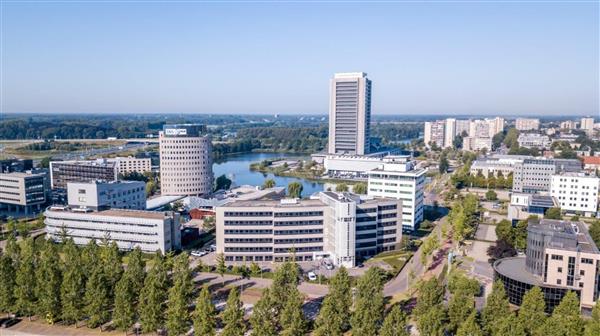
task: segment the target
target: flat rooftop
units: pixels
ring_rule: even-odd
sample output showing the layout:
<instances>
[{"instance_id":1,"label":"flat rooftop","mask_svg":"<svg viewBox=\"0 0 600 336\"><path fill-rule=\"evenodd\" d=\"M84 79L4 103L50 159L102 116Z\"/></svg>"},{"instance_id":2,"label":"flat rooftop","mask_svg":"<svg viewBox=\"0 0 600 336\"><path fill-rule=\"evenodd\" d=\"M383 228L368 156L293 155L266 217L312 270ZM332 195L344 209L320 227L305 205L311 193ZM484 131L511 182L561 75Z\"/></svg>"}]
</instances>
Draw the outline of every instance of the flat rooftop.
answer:
<instances>
[{"instance_id":1,"label":"flat rooftop","mask_svg":"<svg viewBox=\"0 0 600 336\"><path fill-rule=\"evenodd\" d=\"M61 207L51 207L48 211L56 212L60 212L76 214L82 214L90 216L104 216L119 217L136 218L153 219L157 219L161 220L168 216L165 212L148 211L140 210L111 209L102 211L91 211L87 212L67 207L59 208Z\"/></svg>"},{"instance_id":2,"label":"flat rooftop","mask_svg":"<svg viewBox=\"0 0 600 336\"><path fill-rule=\"evenodd\" d=\"M575 222L559 220L542 219L538 222L530 221L528 225L528 230L534 230L548 235L552 235L556 234L556 239L553 238L547 247L551 248L569 250L578 250L582 252L600 254L600 252L589 234L586 225L582 222ZM570 239L571 244L568 243L567 239Z\"/></svg>"},{"instance_id":3,"label":"flat rooftop","mask_svg":"<svg viewBox=\"0 0 600 336\"><path fill-rule=\"evenodd\" d=\"M282 208L286 208L313 207L326 206L324 203L317 199L306 199L296 200L295 204L292 199L286 199L284 200L240 200L231 202L222 206L226 208L245 207L265 207Z\"/></svg>"},{"instance_id":4,"label":"flat rooftop","mask_svg":"<svg viewBox=\"0 0 600 336\"><path fill-rule=\"evenodd\" d=\"M494 270L500 274L507 277L518 281L536 286L545 287L552 287L545 284L540 279L536 277L532 274L526 269L526 257L511 257L509 258L504 258L496 261L493 265Z\"/></svg>"}]
</instances>

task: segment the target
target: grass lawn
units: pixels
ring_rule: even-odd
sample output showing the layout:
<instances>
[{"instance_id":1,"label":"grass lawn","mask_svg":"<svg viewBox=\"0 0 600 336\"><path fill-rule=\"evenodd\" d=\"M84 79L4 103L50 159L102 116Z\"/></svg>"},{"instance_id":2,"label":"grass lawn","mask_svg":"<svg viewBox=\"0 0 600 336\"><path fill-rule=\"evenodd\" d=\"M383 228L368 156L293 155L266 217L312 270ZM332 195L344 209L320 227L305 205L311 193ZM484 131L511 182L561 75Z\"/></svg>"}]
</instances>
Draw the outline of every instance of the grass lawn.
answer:
<instances>
[{"instance_id":1,"label":"grass lawn","mask_svg":"<svg viewBox=\"0 0 600 336\"><path fill-rule=\"evenodd\" d=\"M412 252L400 251L394 251L390 252L385 252L375 256L368 261L369 262L377 261L381 261L386 263L392 267L396 273L400 272L406 263L410 258L412 256Z\"/></svg>"}]
</instances>

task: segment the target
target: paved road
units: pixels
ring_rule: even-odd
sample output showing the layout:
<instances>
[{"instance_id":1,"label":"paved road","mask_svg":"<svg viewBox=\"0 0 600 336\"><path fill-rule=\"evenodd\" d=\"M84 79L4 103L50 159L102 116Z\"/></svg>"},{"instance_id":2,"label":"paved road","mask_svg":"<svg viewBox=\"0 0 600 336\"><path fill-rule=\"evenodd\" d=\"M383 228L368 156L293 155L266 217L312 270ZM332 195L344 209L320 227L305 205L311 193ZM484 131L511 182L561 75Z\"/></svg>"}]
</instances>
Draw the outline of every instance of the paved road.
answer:
<instances>
[{"instance_id":1,"label":"paved road","mask_svg":"<svg viewBox=\"0 0 600 336\"><path fill-rule=\"evenodd\" d=\"M384 296L392 296L407 292L410 287L410 278L411 270L414 274L414 279L418 279L425 273L426 269L421 262L421 252L422 244L408 263L395 278L388 282L384 287ZM437 224L431 234L437 234L441 242L441 226L447 219L447 217L443 217Z\"/></svg>"}]
</instances>

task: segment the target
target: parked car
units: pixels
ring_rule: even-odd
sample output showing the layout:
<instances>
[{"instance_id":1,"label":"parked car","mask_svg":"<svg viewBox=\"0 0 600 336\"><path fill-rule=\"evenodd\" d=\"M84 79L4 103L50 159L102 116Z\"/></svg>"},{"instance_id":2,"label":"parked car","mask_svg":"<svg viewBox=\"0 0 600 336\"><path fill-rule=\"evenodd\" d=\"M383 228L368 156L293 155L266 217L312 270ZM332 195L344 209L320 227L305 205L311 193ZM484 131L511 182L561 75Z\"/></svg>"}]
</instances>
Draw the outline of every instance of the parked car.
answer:
<instances>
[{"instance_id":1,"label":"parked car","mask_svg":"<svg viewBox=\"0 0 600 336\"><path fill-rule=\"evenodd\" d=\"M311 272L308 272L307 276L310 281L315 281L317 280L317 276L313 271L309 271Z\"/></svg>"},{"instance_id":2,"label":"parked car","mask_svg":"<svg viewBox=\"0 0 600 336\"><path fill-rule=\"evenodd\" d=\"M332 270L334 269L334 265L331 262L327 261L325 263L325 268L328 270Z\"/></svg>"},{"instance_id":3,"label":"parked car","mask_svg":"<svg viewBox=\"0 0 600 336\"><path fill-rule=\"evenodd\" d=\"M9 328L14 325L20 322L20 319L12 318L5 321L0 325L2 329L3 328Z\"/></svg>"},{"instance_id":4,"label":"parked car","mask_svg":"<svg viewBox=\"0 0 600 336\"><path fill-rule=\"evenodd\" d=\"M195 250L191 252L191 254L192 256L201 257L207 254L207 252L205 251L201 251Z\"/></svg>"}]
</instances>

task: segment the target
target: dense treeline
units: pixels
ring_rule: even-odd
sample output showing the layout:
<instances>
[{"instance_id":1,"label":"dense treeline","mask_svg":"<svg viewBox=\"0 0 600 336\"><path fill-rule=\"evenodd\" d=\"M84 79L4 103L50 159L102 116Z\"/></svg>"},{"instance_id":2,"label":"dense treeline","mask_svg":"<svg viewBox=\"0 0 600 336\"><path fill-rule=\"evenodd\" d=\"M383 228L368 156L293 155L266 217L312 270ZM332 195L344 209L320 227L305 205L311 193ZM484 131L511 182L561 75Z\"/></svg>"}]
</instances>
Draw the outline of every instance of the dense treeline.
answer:
<instances>
[{"instance_id":1,"label":"dense treeline","mask_svg":"<svg viewBox=\"0 0 600 336\"><path fill-rule=\"evenodd\" d=\"M217 159L225 156L229 154L243 153L247 153L252 151L252 150L261 148L261 144L259 140L253 139L248 139L244 140L237 140L232 142L226 143L217 143L213 145L213 157Z\"/></svg>"},{"instance_id":2,"label":"dense treeline","mask_svg":"<svg viewBox=\"0 0 600 336\"><path fill-rule=\"evenodd\" d=\"M417 123L375 123L371 125L371 136L382 138L381 139L382 144L387 145L392 145L399 141L418 138L423 131L424 123L419 122Z\"/></svg>"},{"instance_id":3,"label":"dense treeline","mask_svg":"<svg viewBox=\"0 0 600 336\"><path fill-rule=\"evenodd\" d=\"M246 128L238 130L237 134L238 140L248 141L254 139L260 141L260 148L267 149L277 152L285 151L294 152L301 152L314 153L323 150L326 146L327 142L328 130L326 125L315 127L262 127Z\"/></svg>"}]
</instances>

